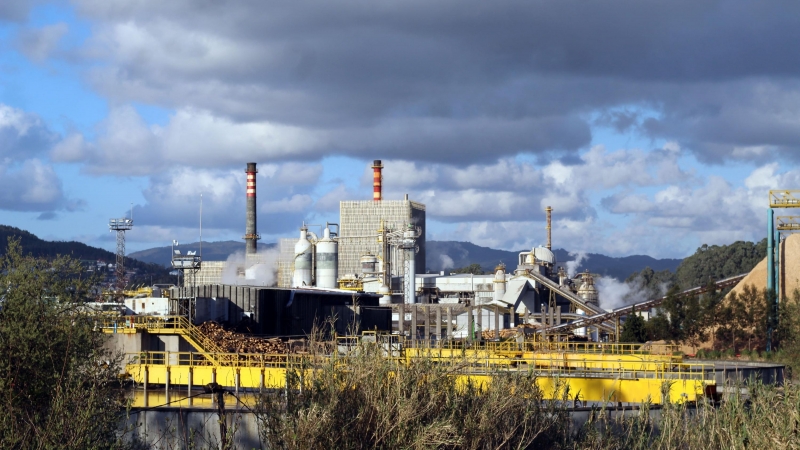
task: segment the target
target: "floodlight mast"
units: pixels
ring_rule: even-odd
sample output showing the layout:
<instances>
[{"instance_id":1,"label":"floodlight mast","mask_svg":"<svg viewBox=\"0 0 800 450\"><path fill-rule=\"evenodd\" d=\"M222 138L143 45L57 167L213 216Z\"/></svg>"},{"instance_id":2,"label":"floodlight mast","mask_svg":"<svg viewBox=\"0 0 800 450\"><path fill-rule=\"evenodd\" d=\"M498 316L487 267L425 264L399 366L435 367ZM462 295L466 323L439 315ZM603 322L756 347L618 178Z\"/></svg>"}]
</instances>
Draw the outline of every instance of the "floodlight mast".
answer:
<instances>
[{"instance_id":1,"label":"floodlight mast","mask_svg":"<svg viewBox=\"0 0 800 450\"><path fill-rule=\"evenodd\" d=\"M133 227L133 219L122 218L120 219L109 219L109 227L110 231L115 231L117 235L116 258L115 272L116 276L116 284L115 288L117 298L121 298L123 290L126 284L124 263L125 253L125 232L131 230ZM131 218L132 216L133 210L131 210Z\"/></svg>"}]
</instances>

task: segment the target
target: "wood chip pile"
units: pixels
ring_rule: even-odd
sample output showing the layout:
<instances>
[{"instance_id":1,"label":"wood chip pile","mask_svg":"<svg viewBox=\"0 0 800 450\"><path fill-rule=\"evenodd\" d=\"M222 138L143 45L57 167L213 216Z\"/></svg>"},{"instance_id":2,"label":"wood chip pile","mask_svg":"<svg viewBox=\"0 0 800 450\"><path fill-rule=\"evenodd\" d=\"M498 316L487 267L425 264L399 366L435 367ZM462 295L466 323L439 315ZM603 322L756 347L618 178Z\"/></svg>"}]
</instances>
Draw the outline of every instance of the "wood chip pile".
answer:
<instances>
[{"instance_id":1,"label":"wood chip pile","mask_svg":"<svg viewBox=\"0 0 800 450\"><path fill-rule=\"evenodd\" d=\"M289 346L278 338L262 338L235 333L224 329L221 325L215 322L205 322L198 327L200 331L210 339L225 352L230 353L249 353L272 354L285 354L290 353Z\"/></svg>"},{"instance_id":2,"label":"wood chip pile","mask_svg":"<svg viewBox=\"0 0 800 450\"><path fill-rule=\"evenodd\" d=\"M532 332L537 328L533 325L527 324L520 324L513 328L504 329L500 330L499 335L500 339L510 339L516 337L518 333L523 334L528 334ZM496 332L493 330L487 330L482 332L482 336L484 340L496 339Z\"/></svg>"}]
</instances>

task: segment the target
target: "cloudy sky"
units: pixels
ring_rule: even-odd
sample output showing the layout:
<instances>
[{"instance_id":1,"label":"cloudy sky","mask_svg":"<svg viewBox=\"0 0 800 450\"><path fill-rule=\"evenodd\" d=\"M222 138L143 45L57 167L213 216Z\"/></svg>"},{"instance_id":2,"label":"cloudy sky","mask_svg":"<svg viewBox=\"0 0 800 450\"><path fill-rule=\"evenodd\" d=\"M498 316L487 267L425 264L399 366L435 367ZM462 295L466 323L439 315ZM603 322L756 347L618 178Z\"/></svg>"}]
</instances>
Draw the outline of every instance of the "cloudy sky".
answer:
<instances>
[{"instance_id":1,"label":"cloudy sky","mask_svg":"<svg viewBox=\"0 0 800 450\"><path fill-rule=\"evenodd\" d=\"M264 242L295 235L300 222L338 221L338 201L371 198L371 160L383 159L385 198L397 199L406 193L427 205L428 239L467 241L512 251L544 243L544 206L554 207L554 245L576 251L683 258L701 245L761 239L766 233L767 190L800 188L800 3L793 1L498 1L254 0L1 0L0 5L0 223L24 228L46 239L75 240L110 249L115 245L106 220L127 214L133 204L135 227L128 235L129 251L197 239L200 198L202 192L204 240L240 239L244 232L245 162L258 162L259 231Z\"/></svg>"}]
</instances>

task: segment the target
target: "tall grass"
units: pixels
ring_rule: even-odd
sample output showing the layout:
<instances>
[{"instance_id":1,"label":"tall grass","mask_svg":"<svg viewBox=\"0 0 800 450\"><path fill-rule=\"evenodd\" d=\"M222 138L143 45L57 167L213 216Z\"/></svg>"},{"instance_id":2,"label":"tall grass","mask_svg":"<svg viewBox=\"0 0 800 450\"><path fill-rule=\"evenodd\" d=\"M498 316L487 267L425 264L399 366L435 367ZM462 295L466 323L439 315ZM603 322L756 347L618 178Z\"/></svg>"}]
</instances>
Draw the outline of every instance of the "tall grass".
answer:
<instances>
[{"instance_id":1,"label":"tall grass","mask_svg":"<svg viewBox=\"0 0 800 450\"><path fill-rule=\"evenodd\" d=\"M407 364L384 358L377 347L365 347L345 360L327 360L313 372L307 372L301 381L302 368L295 371L285 396L263 395L257 407L262 439L270 448L291 449L397 449L457 448L470 449L499 448L558 447L566 445L570 420L566 410L559 402L545 402L532 374L523 372L497 373L492 383L485 386L472 384L458 385L450 366L444 366L425 359Z\"/></svg>"},{"instance_id":2,"label":"tall grass","mask_svg":"<svg viewBox=\"0 0 800 450\"><path fill-rule=\"evenodd\" d=\"M574 427L568 410L570 393L562 389L560 401L545 400L531 373L523 371L496 372L490 385L459 384L453 373L465 369L422 359L406 364L384 357L377 346L361 346L348 357L337 359L321 358L312 372L299 367L291 371L285 392L262 395L256 408L262 442L271 449L421 449L436 448L453 449L550 448L573 449L669 449L800 448L800 390L792 385L782 388L758 385L750 386L747 394L732 393L721 404L671 405L653 411L646 403L637 414L612 418L611 410L596 409L587 423Z\"/></svg>"},{"instance_id":3,"label":"tall grass","mask_svg":"<svg viewBox=\"0 0 800 450\"><path fill-rule=\"evenodd\" d=\"M666 404L652 419L646 404L638 416L609 419L606 411L598 410L595 419L582 426L570 440L570 448L616 449L620 448L635 449L800 449L800 390L794 385L781 388L756 384L749 386L742 394L741 387L735 388L736 392L730 395L718 406L707 403L702 403L691 408L687 405Z\"/></svg>"}]
</instances>

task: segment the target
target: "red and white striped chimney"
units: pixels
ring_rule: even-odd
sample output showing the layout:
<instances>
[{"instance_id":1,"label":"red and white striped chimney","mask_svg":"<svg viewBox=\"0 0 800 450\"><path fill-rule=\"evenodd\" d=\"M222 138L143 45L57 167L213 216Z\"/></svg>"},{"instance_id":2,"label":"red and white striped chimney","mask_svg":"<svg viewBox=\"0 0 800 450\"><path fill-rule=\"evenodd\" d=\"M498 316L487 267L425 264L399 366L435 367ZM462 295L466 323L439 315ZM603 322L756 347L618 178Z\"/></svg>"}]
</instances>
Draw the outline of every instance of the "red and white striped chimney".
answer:
<instances>
[{"instance_id":1,"label":"red and white striped chimney","mask_svg":"<svg viewBox=\"0 0 800 450\"><path fill-rule=\"evenodd\" d=\"M382 201L382 170L383 166L381 160L374 160L372 165L373 171L373 201Z\"/></svg>"},{"instance_id":2,"label":"red and white striped chimney","mask_svg":"<svg viewBox=\"0 0 800 450\"><path fill-rule=\"evenodd\" d=\"M257 241L260 237L257 232L256 219L257 221L256 208L256 173L257 175L256 163L247 163L246 173L247 177L246 192L246 230L244 238L246 242L246 254L253 254L257 253Z\"/></svg>"}]
</instances>

